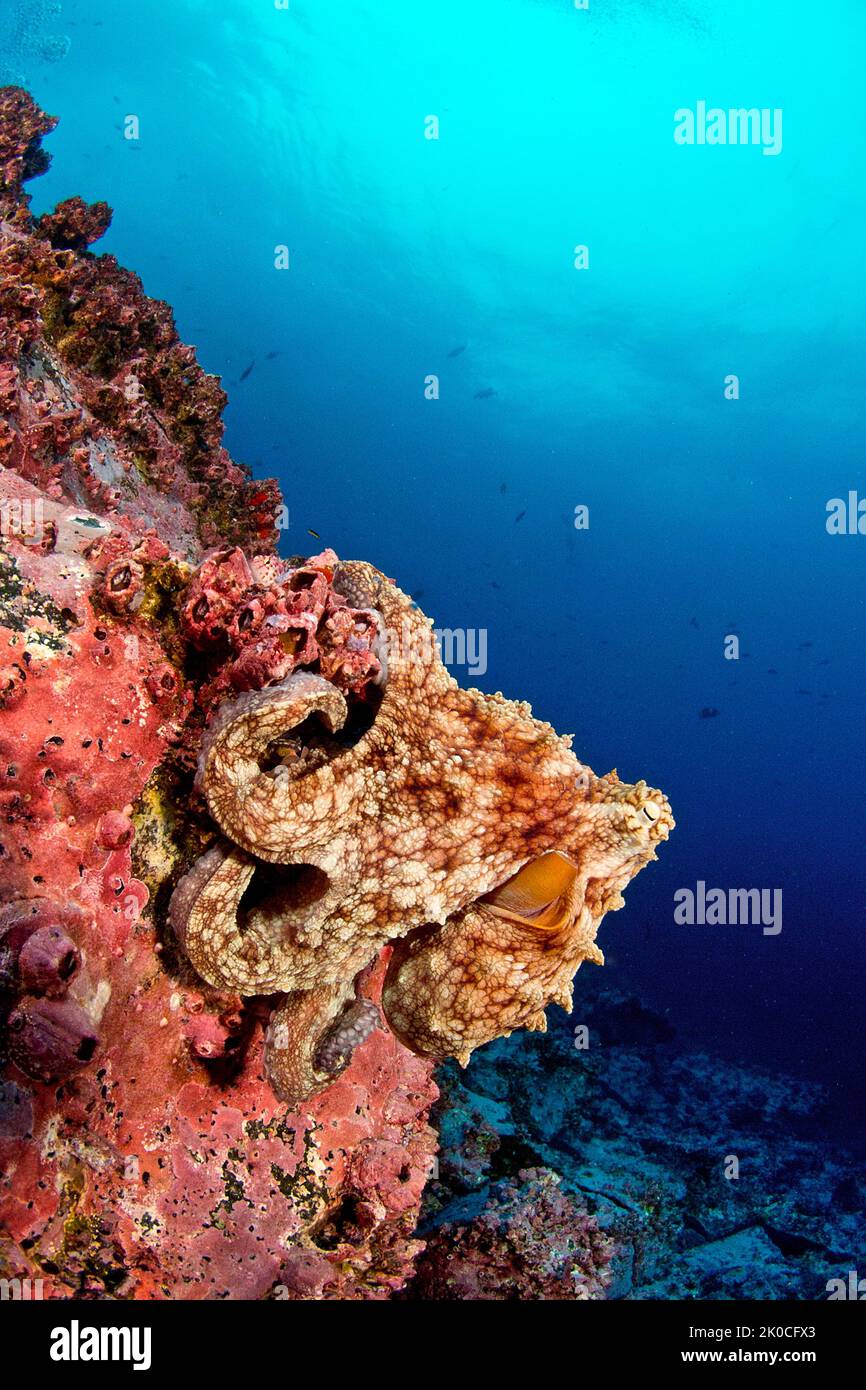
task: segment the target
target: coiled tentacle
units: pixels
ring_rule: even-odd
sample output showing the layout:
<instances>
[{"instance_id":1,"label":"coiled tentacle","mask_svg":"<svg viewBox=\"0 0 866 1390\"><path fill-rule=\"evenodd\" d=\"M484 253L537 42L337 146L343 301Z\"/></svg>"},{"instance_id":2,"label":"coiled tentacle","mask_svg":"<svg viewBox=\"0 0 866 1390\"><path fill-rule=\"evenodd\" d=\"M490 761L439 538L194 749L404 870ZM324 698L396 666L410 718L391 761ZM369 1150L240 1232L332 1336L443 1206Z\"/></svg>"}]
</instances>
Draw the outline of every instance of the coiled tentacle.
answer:
<instances>
[{"instance_id":1,"label":"coiled tentacle","mask_svg":"<svg viewBox=\"0 0 866 1390\"><path fill-rule=\"evenodd\" d=\"M261 859L288 862L303 862L306 851L331 835L314 812L317 793L324 799L329 812L341 797L351 804L350 791L327 764L307 773L307 764L298 756L295 768L279 757L279 744L311 715L318 715L332 734L343 727L347 712L345 698L331 683L312 673L295 673L280 685L246 693L221 708L205 736L199 762L199 784L216 824L238 845ZM321 792L310 783L311 778L321 785Z\"/></svg>"}]
</instances>

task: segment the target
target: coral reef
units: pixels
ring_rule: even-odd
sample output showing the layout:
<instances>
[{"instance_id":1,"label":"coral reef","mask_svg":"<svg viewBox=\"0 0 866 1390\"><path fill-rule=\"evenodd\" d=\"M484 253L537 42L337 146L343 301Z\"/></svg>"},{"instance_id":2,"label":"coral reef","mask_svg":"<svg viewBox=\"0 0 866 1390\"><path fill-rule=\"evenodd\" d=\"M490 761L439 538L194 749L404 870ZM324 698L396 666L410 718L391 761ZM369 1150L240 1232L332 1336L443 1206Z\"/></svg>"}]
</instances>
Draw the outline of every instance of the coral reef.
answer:
<instances>
[{"instance_id":1,"label":"coral reef","mask_svg":"<svg viewBox=\"0 0 866 1390\"><path fill-rule=\"evenodd\" d=\"M55 124L19 89L0 90L0 539L2 882L0 997L6 1071L0 1089L0 1273L43 1278L46 1296L383 1298L402 1285L421 1246L412 1233L436 1141L426 1116L435 1092L430 1069L376 1023L385 960L367 973L357 1014L324 1043L331 1060L353 1047L352 1061L326 1095L300 1110L278 1103L261 1069L264 1003L208 987L192 972L164 924L174 882L214 834L191 784L206 713L224 694L253 689L311 659L358 702L379 667L346 601L330 585L331 558L283 563L274 555L280 499L275 483L256 481L221 448L223 391L177 339L169 307L147 298L135 276L88 249L108 224L108 208L71 199L34 221L23 184L48 165L39 141Z\"/></svg>"},{"instance_id":2,"label":"coral reef","mask_svg":"<svg viewBox=\"0 0 866 1390\"><path fill-rule=\"evenodd\" d=\"M297 564L285 564L272 555L248 558L238 547L210 554L195 573L182 601L181 631L191 646L214 657L215 674L200 689L199 704L208 713L227 695L281 682L299 668L314 667L324 682L362 700L383 676L374 648L379 638L376 614L350 606L333 585L339 561L330 549Z\"/></svg>"},{"instance_id":3,"label":"coral reef","mask_svg":"<svg viewBox=\"0 0 866 1390\"><path fill-rule=\"evenodd\" d=\"M585 1208L562 1192L558 1175L546 1169L521 1169L517 1182L507 1179L493 1186L481 1211L468 1222L439 1224L419 1259L412 1287L412 1297L427 1299L520 1300L577 1300L603 1297L610 1278L611 1245Z\"/></svg>"},{"instance_id":4,"label":"coral reef","mask_svg":"<svg viewBox=\"0 0 866 1390\"><path fill-rule=\"evenodd\" d=\"M799 1079L767 1075L681 1047L667 1022L606 981L582 990L578 979L576 1015L588 1030L588 1047L577 1049L573 1022L556 1014L547 1035L518 1034L475 1055L465 1072L448 1063L436 1073L443 1094L432 1116L440 1131L438 1175L427 1187L420 1232L434 1258L433 1280L447 1274L446 1249L474 1250L478 1216L523 1169L544 1167L559 1177L558 1191L592 1216L610 1243L610 1280L604 1296L615 1299L825 1299L828 1281L861 1266L863 1182L856 1157L827 1145L827 1096ZM426 1295L425 1255L408 1296Z\"/></svg>"}]
</instances>

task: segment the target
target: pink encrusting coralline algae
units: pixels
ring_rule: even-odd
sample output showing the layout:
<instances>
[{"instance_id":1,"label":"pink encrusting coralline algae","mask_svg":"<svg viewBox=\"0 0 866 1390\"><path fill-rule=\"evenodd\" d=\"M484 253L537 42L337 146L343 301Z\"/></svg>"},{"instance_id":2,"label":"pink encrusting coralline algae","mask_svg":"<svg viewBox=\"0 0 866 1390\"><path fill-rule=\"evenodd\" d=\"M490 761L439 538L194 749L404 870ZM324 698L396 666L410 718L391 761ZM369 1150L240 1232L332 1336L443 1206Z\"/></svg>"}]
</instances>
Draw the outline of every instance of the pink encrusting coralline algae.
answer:
<instances>
[{"instance_id":1,"label":"pink encrusting coralline algae","mask_svg":"<svg viewBox=\"0 0 866 1390\"><path fill-rule=\"evenodd\" d=\"M20 88L0 90L0 605L0 784L2 788L0 978L5 1070L0 1081L0 1274L44 1279L47 1294L160 1298L383 1298L404 1285L421 1244L412 1235L436 1143L426 1117L435 1094L430 1063L413 1055L382 1027L373 1027L329 1090L295 1112L277 1100L262 1070L263 1002L211 989L194 973L165 924L167 899L176 880L214 833L192 782L205 719L223 696L260 688L310 666L362 705L379 677L374 621L333 591L333 552L284 562L275 553L282 499L274 481L255 481L221 446L224 393L177 337L170 308L145 296L139 278L89 248L109 226L110 209L73 198L34 220L23 183L48 167L40 141L55 126ZM383 957L364 982L365 997L377 1001L386 963Z\"/></svg>"}]
</instances>

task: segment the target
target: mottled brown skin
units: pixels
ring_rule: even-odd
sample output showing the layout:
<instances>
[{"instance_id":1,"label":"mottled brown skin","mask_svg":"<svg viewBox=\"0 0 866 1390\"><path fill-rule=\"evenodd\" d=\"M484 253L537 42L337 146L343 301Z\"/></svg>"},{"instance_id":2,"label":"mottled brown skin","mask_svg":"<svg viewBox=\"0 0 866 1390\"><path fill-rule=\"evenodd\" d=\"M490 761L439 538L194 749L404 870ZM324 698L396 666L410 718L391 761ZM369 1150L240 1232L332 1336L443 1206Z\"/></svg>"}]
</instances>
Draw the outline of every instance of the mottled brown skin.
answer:
<instances>
[{"instance_id":1,"label":"mottled brown skin","mask_svg":"<svg viewBox=\"0 0 866 1390\"><path fill-rule=\"evenodd\" d=\"M196 970L213 985L248 993L287 992L274 1024L286 1046L269 1049L271 1073L281 1094L299 1100L328 1083L312 1064L316 1037L303 1064L289 1063L287 1054L298 1047L299 1028L320 1033L333 1021L336 986L344 1003L354 997L350 984L385 943L428 923L448 924L449 980L477 931L475 920L458 914L552 848L578 864L586 903L580 932L593 931L605 910L621 905L620 890L673 825L666 799L642 783L630 788L612 775L599 779L573 756L569 740L532 716L528 705L458 687L430 642L431 623L404 594L369 565L353 561L340 567L335 582L354 606L376 610L389 640L383 694L371 727L350 747L338 739L347 711L343 696L324 679L306 672L222 707L207 734L200 759L200 786L228 842L208 852L176 889L171 917ZM426 1052L424 1026L414 1037L409 1000L434 995L437 1015L445 1006L433 971L425 983L415 966L403 1005L400 973L392 973L389 1005L408 1044ZM318 729L299 752L290 733L312 714ZM485 1004L489 1037L495 1009ZM256 898L240 904L251 883Z\"/></svg>"},{"instance_id":2,"label":"mottled brown skin","mask_svg":"<svg viewBox=\"0 0 866 1390\"><path fill-rule=\"evenodd\" d=\"M522 1027L546 1032L546 1007L553 1002L571 1012L573 979L582 961L605 962L594 939L604 913L624 905L619 889L654 855L646 844L641 810L626 802L639 820L626 813L622 820L617 865L612 865L606 843L597 851L592 817L587 816L587 833L580 853L572 840L573 874L550 925L502 912L496 905L502 895L496 892L464 908L441 927L432 923L414 931L395 945L383 988L382 1005L392 1031L414 1052L440 1059L453 1055L465 1066L475 1048ZM626 795L635 789L616 783Z\"/></svg>"}]
</instances>

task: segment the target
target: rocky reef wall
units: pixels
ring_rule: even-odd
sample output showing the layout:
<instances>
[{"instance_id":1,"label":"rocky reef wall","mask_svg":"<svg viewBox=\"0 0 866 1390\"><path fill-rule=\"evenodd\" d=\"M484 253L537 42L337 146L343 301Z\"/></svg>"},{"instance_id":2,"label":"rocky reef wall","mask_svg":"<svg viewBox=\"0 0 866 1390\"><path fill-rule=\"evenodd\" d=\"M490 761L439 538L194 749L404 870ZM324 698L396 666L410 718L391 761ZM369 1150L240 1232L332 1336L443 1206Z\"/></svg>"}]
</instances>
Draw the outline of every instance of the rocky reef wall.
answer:
<instances>
[{"instance_id":1,"label":"rocky reef wall","mask_svg":"<svg viewBox=\"0 0 866 1390\"><path fill-rule=\"evenodd\" d=\"M48 164L40 141L55 125L18 87L0 90L0 524L0 792L2 796L0 958L5 1072L0 1084L0 1270L8 1276L41 1276L52 1296L382 1298L403 1285L419 1246L412 1233L436 1142L426 1116L436 1093L429 1064L379 1027L326 1094L295 1111L277 1101L262 1071L262 1016L256 1002L209 988L193 971L163 923L170 889L212 831L192 791L194 764L206 708L219 692L253 687L300 662L311 623L295 624L296 641L252 652L245 635L215 630L252 585L265 596L273 573L281 501L276 483L255 481L221 447L224 392L178 339L169 306L147 298L137 277L89 248L109 225L109 208L72 198L35 220L23 185ZM331 655L334 680L358 680L358 665ZM381 991L384 960L364 983L371 999Z\"/></svg>"}]
</instances>

